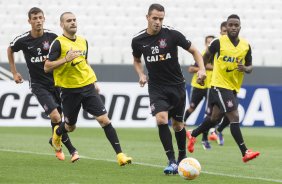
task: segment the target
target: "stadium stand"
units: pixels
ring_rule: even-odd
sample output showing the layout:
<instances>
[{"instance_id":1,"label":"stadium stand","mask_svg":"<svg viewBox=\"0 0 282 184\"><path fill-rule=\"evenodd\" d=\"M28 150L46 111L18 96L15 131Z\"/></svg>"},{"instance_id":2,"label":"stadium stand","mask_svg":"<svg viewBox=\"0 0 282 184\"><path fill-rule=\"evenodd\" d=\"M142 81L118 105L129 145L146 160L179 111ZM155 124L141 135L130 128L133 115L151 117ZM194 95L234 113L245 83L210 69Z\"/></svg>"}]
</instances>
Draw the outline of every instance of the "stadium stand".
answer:
<instances>
[{"instance_id":1,"label":"stadium stand","mask_svg":"<svg viewBox=\"0 0 282 184\"><path fill-rule=\"evenodd\" d=\"M265 1L261 0L246 1L242 0L216 0L212 1L204 0L179 0L175 1L171 0L146 1L140 0L107 0L99 1L85 0L81 1L69 0L62 0L58 1L54 0L44 1L31 0L27 1L17 0L0 0L0 20L2 24L2 28L0 31L0 62L7 62L6 53L6 49L10 41L16 36L30 28L27 22L27 12L31 7L36 6L42 8L45 13L46 19L45 28L50 29L60 35L59 18L60 14L65 11L71 11L75 13L80 24L78 33L84 36L88 40L90 48L89 53L89 59L90 63L109 64L132 64L131 47L131 37L146 27L146 17L147 9L150 4L155 2L163 4L166 9L165 25L169 25L182 32L201 50L204 48L204 37L209 34L219 35L219 26L221 22L225 20L227 16L234 13L238 14L241 18L242 25L241 36L245 37L251 43L253 50L254 66L282 66L282 57L279 57L282 46L282 37L281 33L282 23L282 1L278 0ZM187 65L193 63L193 59L189 55L180 50L180 64ZM23 55L20 53L16 55L16 62L24 62Z\"/></svg>"}]
</instances>

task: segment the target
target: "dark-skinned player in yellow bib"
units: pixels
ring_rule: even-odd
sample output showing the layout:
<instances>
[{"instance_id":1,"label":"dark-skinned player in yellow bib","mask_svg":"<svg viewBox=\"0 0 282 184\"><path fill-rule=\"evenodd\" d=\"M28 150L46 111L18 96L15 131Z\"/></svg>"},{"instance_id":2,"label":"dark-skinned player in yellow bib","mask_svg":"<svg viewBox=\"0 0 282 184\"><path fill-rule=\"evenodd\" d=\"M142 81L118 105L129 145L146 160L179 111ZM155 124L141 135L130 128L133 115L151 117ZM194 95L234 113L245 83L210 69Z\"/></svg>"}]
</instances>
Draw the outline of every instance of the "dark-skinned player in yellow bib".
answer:
<instances>
[{"instance_id":1,"label":"dark-skinned player in yellow bib","mask_svg":"<svg viewBox=\"0 0 282 184\"><path fill-rule=\"evenodd\" d=\"M207 62L211 59L214 59L214 64L211 85L211 92L212 98L210 102L212 109L211 118L205 120L202 124L192 131L187 132L188 142L188 152L194 152L194 145L196 141L196 137L200 134L208 130L216 124L225 115L228 119L230 123L230 131L242 154L242 159L244 163L257 157L261 153L252 151L251 149L247 149L241 133L239 122L238 103L237 94L239 91L243 81L244 73L251 73L253 68L252 65L252 59L251 48L248 42L244 39L238 36L241 28L240 19L238 15L233 14L228 17L227 22L227 35L222 36L212 42L204 56L204 61ZM213 58L217 56L217 60Z\"/></svg>"}]
</instances>

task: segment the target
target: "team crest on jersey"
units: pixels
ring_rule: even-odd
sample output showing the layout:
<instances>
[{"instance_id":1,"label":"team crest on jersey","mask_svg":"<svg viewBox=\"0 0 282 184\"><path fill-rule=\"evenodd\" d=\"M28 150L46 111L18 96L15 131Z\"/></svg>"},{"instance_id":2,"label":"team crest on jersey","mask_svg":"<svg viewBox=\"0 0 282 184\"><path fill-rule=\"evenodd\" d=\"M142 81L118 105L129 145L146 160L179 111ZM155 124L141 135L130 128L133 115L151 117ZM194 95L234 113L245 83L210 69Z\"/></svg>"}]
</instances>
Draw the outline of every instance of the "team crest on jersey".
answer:
<instances>
[{"instance_id":1,"label":"team crest on jersey","mask_svg":"<svg viewBox=\"0 0 282 184\"><path fill-rule=\"evenodd\" d=\"M156 111L155 110L155 104L151 104L150 107L152 112Z\"/></svg>"},{"instance_id":2,"label":"team crest on jersey","mask_svg":"<svg viewBox=\"0 0 282 184\"><path fill-rule=\"evenodd\" d=\"M50 41L45 41L41 44L43 44L43 49L45 50L49 50L50 45L49 42Z\"/></svg>"},{"instance_id":3,"label":"team crest on jersey","mask_svg":"<svg viewBox=\"0 0 282 184\"><path fill-rule=\"evenodd\" d=\"M159 42L159 47L161 48L165 48L167 46L166 39L160 39Z\"/></svg>"},{"instance_id":4,"label":"team crest on jersey","mask_svg":"<svg viewBox=\"0 0 282 184\"><path fill-rule=\"evenodd\" d=\"M230 100L228 101L227 102L227 106L230 108L234 106L232 101Z\"/></svg>"}]
</instances>

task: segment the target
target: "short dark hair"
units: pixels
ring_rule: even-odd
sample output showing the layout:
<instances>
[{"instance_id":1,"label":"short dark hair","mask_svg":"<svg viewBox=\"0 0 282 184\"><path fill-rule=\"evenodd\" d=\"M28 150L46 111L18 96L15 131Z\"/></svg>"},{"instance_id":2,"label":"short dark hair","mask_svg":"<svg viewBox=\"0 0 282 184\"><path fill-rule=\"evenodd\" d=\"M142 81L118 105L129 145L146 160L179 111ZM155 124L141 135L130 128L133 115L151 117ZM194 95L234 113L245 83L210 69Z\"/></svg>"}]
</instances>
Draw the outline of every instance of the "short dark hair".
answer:
<instances>
[{"instance_id":1,"label":"short dark hair","mask_svg":"<svg viewBox=\"0 0 282 184\"><path fill-rule=\"evenodd\" d=\"M222 27L227 27L227 21L223 21L220 26L220 29L222 29Z\"/></svg>"},{"instance_id":2,"label":"short dark hair","mask_svg":"<svg viewBox=\"0 0 282 184\"><path fill-rule=\"evenodd\" d=\"M205 37L205 44L209 38L215 39L214 38L216 37L213 35L209 35Z\"/></svg>"},{"instance_id":3,"label":"short dark hair","mask_svg":"<svg viewBox=\"0 0 282 184\"><path fill-rule=\"evenodd\" d=\"M229 16L228 15L227 21L232 18L237 19L240 21L240 17L238 15L234 14L233 14Z\"/></svg>"},{"instance_id":4,"label":"short dark hair","mask_svg":"<svg viewBox=\"0 0 282 184\"><path fill-rule=\"evenodd\" d=\"M43 11L39 8L38 7L34 7L30 9L28 13L28 18L30 19L31 18L31 14L35 14L42 13L44 15Z\"/></svg>"},{"instance_id":5,"label":"short dark hair","mask_svg":"<svg viewBox=\"0 0 282 184\"><path fill-rule=\"evenodd\" d=\"M74 14L71 12L65 12L61 14L60 18L60 22L64 21L63 20L63 16L66 14Z\"/></svg>"},{"instance_id":6,"label":"short dark hair","mask_svg":"<svg viewBox=\"0 0 282 184\"><path fill-rule=\"evenodd\" d=\"M153 10L162 11L160 12L165 12L165 11L164 7L160 4L158 4L154 3L156 4L151 4L148 10L148 15L150 15L150 14Z\"/></svg>"}]
</instances>

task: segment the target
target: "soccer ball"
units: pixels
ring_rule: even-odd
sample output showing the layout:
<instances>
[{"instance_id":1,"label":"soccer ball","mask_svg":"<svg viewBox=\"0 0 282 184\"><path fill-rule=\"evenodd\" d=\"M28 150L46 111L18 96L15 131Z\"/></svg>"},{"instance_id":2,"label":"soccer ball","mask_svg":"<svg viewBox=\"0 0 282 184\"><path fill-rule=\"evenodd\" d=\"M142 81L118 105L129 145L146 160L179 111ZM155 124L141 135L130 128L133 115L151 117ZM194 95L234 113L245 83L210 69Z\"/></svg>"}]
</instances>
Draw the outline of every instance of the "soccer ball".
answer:
<instances>
[{"instance_id":1,"label":"soccer ball","mask_svg":"<svg viewBox=\"0 0 282 184\"><path fill-rule=\"evenodd\" d=\"M195 158L190 157L183 159L179 164L178 168L178 172L180 176L187 180L192 180L199 176L201 170L201 166L199 162Z\"/></svg>"}]
</instances>

